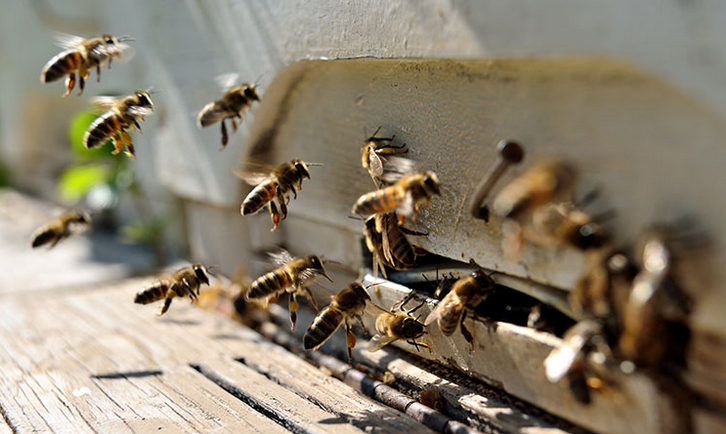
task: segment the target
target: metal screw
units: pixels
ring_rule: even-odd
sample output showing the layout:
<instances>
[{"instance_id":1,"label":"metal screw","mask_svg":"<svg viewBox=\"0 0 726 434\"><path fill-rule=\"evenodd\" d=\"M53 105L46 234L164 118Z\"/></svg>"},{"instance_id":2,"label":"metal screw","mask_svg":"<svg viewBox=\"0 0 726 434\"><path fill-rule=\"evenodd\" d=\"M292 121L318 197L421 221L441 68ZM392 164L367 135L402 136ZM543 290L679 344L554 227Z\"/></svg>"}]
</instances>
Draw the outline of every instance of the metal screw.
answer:
<instances>
[{"instance_id":1,"label":"metal screw","mask_svg":"<svg viewBox=\"0 0 726 434\"><path fill-rule=\"evenodd\" d=\"M470 211L474 217L485 220L487 223L489 220L489 209L487 205L482 205L485 199L496 183L511 165L517 164L521 162L524 156L524 152L522 146L513 141L503 140L498 143L497 148L499 155L498 159L477 187L470 207Z\"/></svg>"}]
</instances>

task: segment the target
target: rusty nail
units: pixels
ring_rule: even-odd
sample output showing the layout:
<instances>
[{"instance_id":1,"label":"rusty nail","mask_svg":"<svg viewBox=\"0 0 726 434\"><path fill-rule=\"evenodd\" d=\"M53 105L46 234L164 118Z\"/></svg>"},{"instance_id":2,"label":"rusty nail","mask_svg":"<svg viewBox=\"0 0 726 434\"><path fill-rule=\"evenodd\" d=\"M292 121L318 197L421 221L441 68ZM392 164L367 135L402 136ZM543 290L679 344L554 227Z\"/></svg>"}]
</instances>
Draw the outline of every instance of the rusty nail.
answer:
<instances>
[{"instance_id":1,"label":"rusty nail","mask_svg":"<svg viewBox=\"0 0 726 434\"><path fill-rule=\"evenodd\" d=\"M489 208L483 202L496 183L511 165L517 164L522 161L524 154L522 146L515 141L503 140L498 143L497 148L499 156L497 160L476 188L475 193L470 206L470 211L474 217L485 220L487 223L489 219Z\"/></svg>"}]
</instances>

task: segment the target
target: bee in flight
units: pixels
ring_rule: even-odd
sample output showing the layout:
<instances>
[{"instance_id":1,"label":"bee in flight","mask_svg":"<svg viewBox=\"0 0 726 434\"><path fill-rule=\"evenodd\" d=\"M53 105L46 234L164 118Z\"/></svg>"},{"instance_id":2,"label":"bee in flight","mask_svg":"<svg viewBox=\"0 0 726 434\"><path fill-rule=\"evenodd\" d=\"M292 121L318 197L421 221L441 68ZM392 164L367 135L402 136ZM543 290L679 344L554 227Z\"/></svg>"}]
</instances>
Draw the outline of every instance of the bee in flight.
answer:
<instances>
[{"instance_id":1,"label":"bee in flight","mask_svg":"<svg viewBox=\"0 0 726 434\"><path fill-rule=\"evenodd\" d=\"M219 76L216 80L225 93L221 99L211 102L204 106L197 116L197 124L200 129L211 125L217 122L221 122L222 142L222 150L228 144L228 135L225 122L228 118L231 120L233 130L237 131L237 118L241 122L244 118L244 112L251 106L254 101L259 101L259 97L256 91L255 85L250 83L244 83L240 85L234 86L234 82L238 82L238 78L237 74L227 74Z\"/></svg>"},{"instance_id":2,"label":"bee in flight","mask_svg":"<svg viewBox=\"0 0 726 434\"><path fill-rule=\"evenodd\" d=\"M353 282L345 288L339 291L333 298L331 304L319 312L305 334L303 340L304 348L316 350L330 338L342 323L345 323L345 327L347 339L348 363L352 365L352 350L356 343L356 336L351 332L353 319L357 320L361 327L365 330L362 320L362 316L365 310L367 301L370 301L370 297L363 286L357 282Z\"/></svg>"},{"instance_id":3,"label":"bee in flight","mask_svg":"<svg viewBox=\"0 0 726 434\"><path fill-rule=\"evenodd\" d=\"M589 404L591 400L590 389L599 390L602 386L601 373L605 374L606 370L597 368L605 368L605 364L611 356L610 350L602 333L601 327L594 321L584 320L571 327L564 335L562 343L549 354L544 362L546 378L552 383L556 384L565 379L574 398L584 404Z\"/></svg>"},{"instance_id":4,"label":"bee in flight","mask_svg":"<svg viewBox=\"0 0 726 434\"><path fill-rule=\"evenodd\" d=\"M411 160L400 158L390 158L382 178L386 182L390 182L395 184L365 194L359 197L352 209L352 213L365 217L375 213L385 213L396 212L400 223L407 218L415 219L421 205L425 202L429 203L434 195L440 195L440 185L435 172L425 171L416 173Z\"/></svg>"},{"instance_id":5,"label":"bee in flight","mask_svg":"<svg viewBox=\"0 0 726 434\"><path fill-rule=\"evenodd\" d=\"M274 227L270 231L275 231L278 227L281 220L281 216L274 202L277 198L283 220L287 215L287 205L290 193L297 199L297 192L301 190L302 182L305 178L310 179L309 167L323 165L319 163L306 163L299 159L295 159L289 162L281 164L267 173L253 172L236 173L241 178L254 187L244 200L240 208L241 215L245 216L258 213L267 203Z\"/></svg>"},{"instance_id":6,"label":"bee in flight","mask_svg":"<svg viewBox=\"0 0 726 434\"><path fill-rule=\"evenodd\" d=\"M136 156L131 137L127 131L130 127L141 131L139 121L143 122L145 116L153 113L154 109L149 90L145 91L137 90L133 94L118 99L110 97L99 97L94 100L94 104L99 111L106 111L92 123L84 135L84 144L87 149L92 149L104 144L107 140L111 140L116 149L111 153L115 155L123 150L125 145L127 149L126 154L132 158Z\"/></svg>"},{"instance_id":7,"label":"bee in flight","mask_svg":"<svg viewBox=\"0 0 726 434\"><path fill-rule=\"evenodd\" d=\"M51 221L36 230L32 237L31 246L34 248L50 243L49 248L53 247L59 242L73 234L83 231L91 225L91 219L88 213L84 211L70 211Z\"/></svg>"},{"instance_id":8,"label":"bee in flight","mask_svg":"<svg viewBox=\"0 0 726 434\"><path fill-rule=\"evenodd\" d=\"M527 239L542 245L567 245L583 251L602 247L609 241L609 237L602 225L597 222L595 218L579 209L571 202L562 202L560 203L550 203L540 207L533 211L531 226L531 230L525 230Z\"/></svg>"},{"instance_id":9,"label":"bee in flight","mask_svg":"<svg viewBox=\"0 0 726 434\"><path fill-rule=\"evenodd\" d=\"M192 302L196 301L200 292L200 288L202 284L209 285L208 271L206 267L198 263L180 269L173 273L169 278L158 281L139 291L134 298L134 303L141 304L147 304L164 299L164 303L160 309L159 316L163 315L169 308L172 302L173 298L189 296Z\"/></svg>"},{"instance_id":10,"label":"bee in flight","mask_svg":"<svg viewBox=\"0 0 726 434\"><path fill-rule=\"evenodd\" d=\"M381 127L379 127L365 142L361 148L361 163L364 169L368 171L376 187L380 188L382 182L381 178L384 172L385 155L395 155L404 154L408 152L405 148L405 144L398 146L391 145L391 142L395 139L395 135L389 138L381 137L376 137Z\"/></svg>"},{"instance_id":11,"label":"bee in flight","mask_svg":"<svg viewBox=\"0 0 726 434\"><path fill-rule=\"evenodd\" d=\"M50 59L42 70L40 78L43 83L53 82L66 75L66 91L63 97L69 95L75 86L77 73L79 81L79 96L83 93L84 87L92 69L96 68L98 81L100 82L101 68L108 66L110 69L112 58L119 58L125 53L130 52L130 48L125 42L134 40L127 36L117 38L107 33L101 36L87 39L78 36L68 35L59 35L56 42L65 50Z\"/></svg>"},{"instance_id":12,"label":"bee in flight","mask_svg":"<svg viewBox=\"0 0 726 434\"><path fill-rule=\"evenodd\" d=\"M376 319L375 325L377 333L370 341L367 350L372 353L398 340L404 340L419 349L419 345L431 350L430 346L424 343L415 341L425 334L425 325L419 322L418 319L410 315L424 304L422 304L408 311L398 312L390 312L383 309L374 304L371 304L381 312ZM400 308L403 310L403 303Z\"/></svg>"},{"instance_id":13,"label":"bee in flight","mask_svg":"<svg viewBox=\"0 0 726 434\"><path fill-rule=\"evenodd\" d=\"M434 310L429 314L424 323L427 326L436 321L440 329L444 335L451 336L459 325L465 338L469 343L473 343L473 336L466 328L464 324L467 306L475 307L485 299L494 288L495 284L494 280L482 270L476 270L469 275L458 280L452 285L450 290L438 304Z\"/></svg>"},{"instance_id":14,"label":"bee in flight","mask_svg":"<svg viewBox=\"0 0 726 434\"><path fill-rule=\"evenodd\" d=\"M397 270L407 270L412 268L415 264L418 255L417 248L411 245L406 236L406 235L417 236L426 236L426 233L416 232L399 225L400 220L395 213L376 214L376 229L381 235L382 253L388 265Z\"/></svg>"},{"instance_id":15,"label":"bee in flight","mask_svg":"<svg viewBox=\"0 0 726 434\"><path fill-rule=\"evenodd\" d=\"M306 285L310 284L318 276L324 277L332 283L332 279L327 275L322 260L317 256L308 256L295 258L283 249L281 252L270 254L272 261L280 267L265 274L253 281L246 296L249 300L275 297L287 291L290 297L289 306L291 326L291 330L294 330L297 317L296 313L299 307L297 296L302 296L307 298L316 310L319 310L316 302L310 290Z\"/></svg>"}]
</instances>

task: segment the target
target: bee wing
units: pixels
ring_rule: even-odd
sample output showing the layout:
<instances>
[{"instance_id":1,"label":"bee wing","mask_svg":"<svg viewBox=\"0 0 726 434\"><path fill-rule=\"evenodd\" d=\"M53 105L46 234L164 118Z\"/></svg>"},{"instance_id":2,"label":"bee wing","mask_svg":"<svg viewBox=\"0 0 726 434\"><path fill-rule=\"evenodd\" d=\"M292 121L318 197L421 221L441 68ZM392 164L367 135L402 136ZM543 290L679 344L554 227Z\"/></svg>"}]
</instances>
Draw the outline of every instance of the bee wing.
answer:
<instances>
[{"instance_id":1,"label":"bee wing","mask_svg":"<svg viewBox=\"0 0 726 434\"><path fill-rule=\"evenodd\" d=\"M228 73L226 74L222 74L215 77L214 79L221 91L225 92L235 85L235 84L239 82L239 74L235 73Z\"/></svg>"},{"instance_id":2,"label":"bee wing","mask_svg":"<svg viewBox=\"0 0 726 434\"><path fill-rule=\"evenodd\" d=\"M59 32L54 35L54 44L59 47L65 49L73 48L78 46L84 42L85 38L75 35Z\"/></svg>"},{"instance_id":3,"label":"bee wing","mask_svg":"<svg viewBox=\"0 0 726 434\"><path fill-rule=\"evenodd\" d=\"M368 157L369 169L371 173L374 177L382 177L384 168L382 158L376 154L376 152L369 152Z\"/></svg>"},{"instance_id":4,"label":"bee wing","mask_svg":"<svg viewBox=\"0 0 726 434\"><path fill-rule=\"evenodd\" d=\"M273 252L267 253L273 263L281 267L286 265L295 258L291 254L283 249L278 252Z\"/></svg>"},{"instance_id":5,"label":"bee wing","mask_svg":"<svg viewBox=\"0 0 726 434\"><path fill-rule=\"evenodd\" d=\"M392 184L404 177L412 174L416 172L416 166L412 159L392 156L387 158L386 162L383 166L381 178L387 183Z\"/></svg>"},{"instance_id":6,"label":"bee wing","mask_svg":"<svg viewBox=\"0 0 726 434\"><path fill-rule=\"evenodd\" d=\"M369 342L367 349L369 352L373 352L377 351L395 341L397 338L386 335L376 334Z\"/></svg>"},{"instance_id":7,"label":"bee wing","mask_svg":"<svg viewBox=\"0 0 726 434\"><path fill-rule=\"evenodd\" d=\"M397 208L398 213L406 217L407 218L411 218L415 213L415 209L413 196L409 190L405 195L404 199L398 209Z\"/></svg>"},{"instance_id":8,"label":"bee wing","mask_svg":"<svg viewBox=\"0 0 726 434\"><path fill-rule=\"evenodd\" d=\"M100 113L105 112L109 110L115 105L119 98L108 96L99 96L92 99L92 105L93 111Z\"/></svg>"},{"instance_id":9,"label":"bee wing","mask_svg":"<svg viewBox=\"0 0 726 434\"><path fill-rule=\"evenodd\" d=\"M135 54L135 50L130 45L123 43L117 44L104 44L94 47L91 52L101 58L109 58L113 57L123 63L127 62L133 58Z\"/></svg>"},{"instance_id":10,"label":"bee wing","mask_svg":"<svg viewBox=\"0 0 726 434\"><path fill-rule=\"evenodd\" d=\"M428 325L432 323L440 317L449 323L454 322L458 322L466 307L465 303L459 299L455 293L451 292L438 303L436 307L425 320L424 325Z\"/></svg>"},{"instance_id":11,"label":"bee wing","mask_svg":"<svg viewBox=\"0 0 726 434\"><path fill-rule=\"evenodd\" d=\"M545 372L548 381L555 383L559 382L568 372L575 361L577 353L573 348L568 345L563 344L559 347L554 349L547 357L544 362Z\"/></svg>"},{"instance_id":12,"label":"bee wing","mask_svg":"<svg viewBox=\"0 0 726 434\"><path fill-rule=\"evenodd\" d=\"M141 117L149 115L153 113L153 109L149 107L143 107L135 106L128 109L128 113L135 116L141 116Z\"/></svg>"},{"instance_id":13,"label":"bee wing","mask_svg":"<svg viewBox=\"0 0 726 434\"><path fill-rule=\"evenodd\" d=\"M253 172L234 171L234 174L251 186L255 186L259 184L269 177L269 173Z\"/></svg>"}]
</instances>

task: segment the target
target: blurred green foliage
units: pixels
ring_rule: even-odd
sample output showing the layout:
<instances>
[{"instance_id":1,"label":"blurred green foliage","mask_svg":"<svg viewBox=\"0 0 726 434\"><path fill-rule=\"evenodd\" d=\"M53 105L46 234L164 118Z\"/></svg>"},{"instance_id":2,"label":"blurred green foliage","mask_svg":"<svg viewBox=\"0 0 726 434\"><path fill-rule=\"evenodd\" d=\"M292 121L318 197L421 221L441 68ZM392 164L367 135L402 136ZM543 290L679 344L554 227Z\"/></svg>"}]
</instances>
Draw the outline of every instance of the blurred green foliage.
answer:
<instances>
[{"instance_id":1,"label":"blurred green foliage","mask_svg":"<svg viewBox=\"0 0 726 434\"><path fill-rule=\"evenodd\" d=\"M62 202L74 204L80 202L91 189L101 184L108 183L110 170L107 165L99 164L85 164L83 165L73 165L66 169L60 176L58 184L58 193Z\"/></svg>"}]
</instances>

